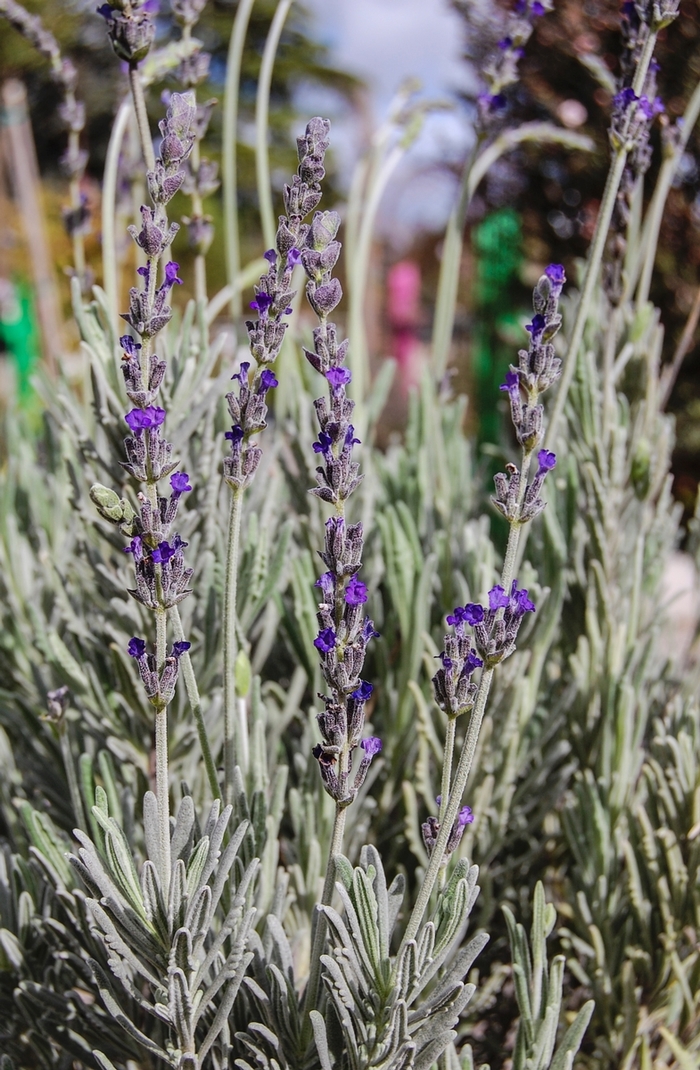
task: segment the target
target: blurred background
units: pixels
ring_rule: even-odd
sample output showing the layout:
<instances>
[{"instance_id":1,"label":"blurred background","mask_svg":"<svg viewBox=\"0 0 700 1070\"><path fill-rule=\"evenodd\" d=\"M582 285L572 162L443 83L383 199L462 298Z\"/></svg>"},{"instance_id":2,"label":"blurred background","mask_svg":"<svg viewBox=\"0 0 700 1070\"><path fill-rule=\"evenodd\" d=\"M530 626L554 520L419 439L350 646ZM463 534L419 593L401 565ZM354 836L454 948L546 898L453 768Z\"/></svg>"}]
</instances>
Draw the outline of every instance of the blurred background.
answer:
<instances>
[{"instance_id":1,"label":"blurred background","mask_svg":"<svg viewBox=\"0 0 700 1070\"><path fill-rule=\"evenodd\" d=\"M371 358L376 369L388 355L398 361L398 383L385 419L386 436L400 431L411 386L419 380L429 343L444 230L474 133L477 95L484 89L474 71L497 45L509 5L489 0L308 0L293 4L282 33L272 80L271 119L272 180L277 192L295 164L294 138L310 115L325 114L333 121L331 172L324 190L324 206L345 210L358 164L392 131L403 139L376 211L365 317ZM553 11L538 19L521 64L521 80L508 90L503 124L545 118L594 138L595 153L523 146L495 165L472 204L464 249L452 361L456 386L470 396L468 419L486 452L503 434L496 388L523 337L521 325L530 303L530 289L545 262L562 261L573 280L592 233L607 168L607 123L620 46L618 0L556 0ZM101 284L100 213L102 174L115 112L126 93L126 76L108 44L104 21L85 0L26 0L27 10L39 14L78 69L77 96L86 103L87 117L80 144L88 160L80 187L80 210L67 210L67 181L59 162L66 149L66 131L49 65L7 23L0 21L0 81L2 85L2 136L0 140L0 393L32 407L31 373L38 360L65 360L78 344L69 306L70 234L77 226L84 232L89 273ZM666 210L651 298L660 308L666 331L666 359L670 360L698 295L700 252L700 134L692 134ZM239 213L244 264L262 252L254 164L255 100L262 53L276 3L260 0L254 5L245 48L238 129ZM700 473L700 347L693 341L668 405L678 418L673 490L690 516L694 508ZM700 2L683 0L680 17L661 37L658 80L668 122L679 116L700 74ZM117 237L124 296L135 265L133 246L125 231L141 200L138 152L134 137L126 137L119 164ZM222 101L228 43L236 4L227 0L209 0L196 32L212 56L209 81L198 93ZM220 190L206 201L217 235L207 257L211 294L226 284ZM148 89L152 128L162 111L161 96L178 85L166 76ZM183 227L172 251L188 289L192 264ZM207 154L216 161L221 155L222 109L217 107L208 132ZM650 196L661 157L659 125L645 191ZM165 41L172 29L168 1L160 0L158 34ZM229 332L235 347L235 328L223 310L215 329ZM38 316L37 296L42 295L44 315Z\"/></svg>"}]
</instances>

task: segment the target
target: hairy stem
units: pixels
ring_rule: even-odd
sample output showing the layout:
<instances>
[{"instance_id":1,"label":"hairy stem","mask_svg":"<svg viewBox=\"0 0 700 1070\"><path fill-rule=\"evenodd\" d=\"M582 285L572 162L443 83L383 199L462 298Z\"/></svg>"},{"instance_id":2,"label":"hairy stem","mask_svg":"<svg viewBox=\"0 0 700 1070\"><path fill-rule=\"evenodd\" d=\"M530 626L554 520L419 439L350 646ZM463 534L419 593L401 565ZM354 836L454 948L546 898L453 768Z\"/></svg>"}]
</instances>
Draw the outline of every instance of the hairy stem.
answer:
<instances>
[{"instance_id":1,"label":"hairy stem","mask_svg":"<svg viewBox=\"0 0 700 1070\"><path fill-rule=\"evenodd\" d=\"M397 962L406 944L415 939L440 871L448 839L459 810L462 798L471 769L494 672L493 668L485 669L482 675L475 704L455 775L454 782L428 866L397 955Z\"/></svg>"},{"instance_id":2,"label":"hairy stem","mask_svg":"<svg viewBox=\"0 0 700 1070\"><path fill-rule=\"evenodd\" d=\"M402 144L393 148L377 169L370 175L365 201L362 207L362 218L359 230L356 251L352 261L352 277L350 291L349 330L351 343L349 363L353 372L352 393L354 398L361 403L367 390L369 377L369 365L365 324L366 294L368 285L372 239L375 220L380 201L391 176L406 150Z\"/></svg>"},{"instance_id":3,"label":"hairy stem","mask_svg":"<svg viewBox=\"0 0 700 1070\"><path fill-rule=\"evenodd\" d=\"M208 781L214 798L221 798L221 791L203 716L199 691L191 659L188 650L180 656L180 664L191 709L194 717ZM179 611L177 606L172 606L168 613L176 642L186 640Z\"/></svg>"},{"instance_id":4,"label":"hairy stem","mask_svg":"<svg viewBox=\"0 0 700 1070\"><path fill-rule=\"evenodd\" d=\"M254 0L239 0L229 42L223 116L222 178L224 206L224 223L227 281L230 292L230 314L235 318L241 315L242 309L241 293L237 283L240 272L240 255L237 195L237 168L236 151L238 116L238 104L242 56L246 34Z\"/></svg>"},{"instance_id":5,"label":"hairy stem","mask_svg":"<svg viewBox=\"0 0 700 1070\"><path fill-rule=\"evenodd\" d=\"M405 945L416 937L424 914L440 872L445 851L452 827L456 819L472 767L495 668L485 668L482 674L476 699L447 804L445 804L444 786L445 770L443 766L443 797L440 809L440 827L435 845L397 956L397 962ZM510 525L509 537L501 577L501 585L507 592L513 580L522 527L519 521ZM518 504L518 514L522 505L527 487L527 478L532 452L523 449Z\"/></svg>"},{"instance_id":6,"label":"hairy stem","mask_svg":"<svg viewBox=\"0 0 700 1070\"><path fill-rule=\"evenodd\" d=\"M143 88L137 64L131 64L129 68L129 78L142 151L147 170L155 171L155 157L145 102Z\"/></svg>"},{"instance_id":7,"label":"hairy stem","mask_svg":"<svg viewBox=\"0 0 700 1070\"><path fill-rule=\"evenodd\" d=\"M167 707L156 710L155 723L156 796L157 800L159 849L161 870L160 876L164 902L168 902L170 871L170 821L169 798L168 745ZM166 609L160 606L155 612L156 622L156 655L157 671L161 672L165 662L166 650Z\"/></svg>"},{"instance_id":8,"label":"hairy stem","mask_svg":"<svg viewBox=\"0 0 700 1070\"><path fill-rule=\"evenodd\" d=\"M236 706L235 667L237 652L237 584L243 492L241 488L233 488L230 505L224 597L223 626L224 660L223 700L224 716L224 804L233 804L233 777L236 757L235 750L235 728Z\"/></svg>"},{"instance_id":9,"label":"hairy stem","mask_svg":"<svg viewBox=\"0 0 700 1070\"><path fill-rule=\"evenodd\" d=\"M556 438L577 364L578 354L588 316L590 303L597 280L617 195L628 156L628 146L624 144L614 153L606 182L590 252L586 266L582 290L563 368L563 372L550 421L546 441L548 447ZM633 85L634 94L640 95L646 78L656 41L656 35L650 31L638 64Z\"/></svg>"},{"instance_id":10,"label":"hairy stem","mask_svg":"<svg viewBox=\"0 0 700 1070\"><path fill-rule=\"evenodd\" d=\"M449 799L456 730L456 717L449 717L447 725L445 743L442 774L441 781L441 800L439 805L438 822L442 823Z\"/></svg>"},{"instance_id":11,"label":"hairy stem","mask_svg":"<svg viewBox=\"0 0 700 1070\"><path fill-rule=\"evenodd\" d=\"M119 159L123 141L131 113L131 105L128 99L120 105L111 134L106 155L102 191L101 225L102 245L102 270L103 282L109 313L110 327L117 335L119 326L117 261L115 231L116 193Z\"/></svg>"},{"instance_id":12,"label":"hairy stem","mask_svg":"<svg viewBox=\"0 0 700 1070\"><path fill-rule=\"evenodd\" d=\"M303 1025L301 1034L300 1055L303 1056L311 1039L312 1031L310 1016L310 1011L316 1008L321 969L321 959L326 933L326 922L318 906L327 906L331 904L335 881L335 860L342 850L347 808L337 805L331 842L322 895L320 903L315 909L312 933L312 946L310 960L310 971L304 998ZM344 761L347 763L347 754Z\"/></svg>"}]
</instances>

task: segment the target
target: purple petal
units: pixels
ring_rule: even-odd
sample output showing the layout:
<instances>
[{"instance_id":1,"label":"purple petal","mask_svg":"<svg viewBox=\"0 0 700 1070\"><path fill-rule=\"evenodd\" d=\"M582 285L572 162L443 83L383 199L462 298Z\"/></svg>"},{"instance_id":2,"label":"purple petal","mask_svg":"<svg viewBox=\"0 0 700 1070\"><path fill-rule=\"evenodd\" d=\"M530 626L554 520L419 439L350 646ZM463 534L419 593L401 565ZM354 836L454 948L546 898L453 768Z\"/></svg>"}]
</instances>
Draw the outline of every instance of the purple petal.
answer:
<instances>
[{"instance_id":1,"label":"purple petal","mask_svg":"<svg viewBox=\"0 0 700 1070\"><path fill-rule=\"evenodd\" d=\"M361 748L365 751L365 757L370 759L382 750L382 741L377 737L368 737L360 741Z\"/></svg>"},{"instance_id":2,"label":"purple petal","mask_svg":"<svg viewBox=\"0 0 700 1070\"><path fill-rule=\"evenodd\" d=\"M146 650L146 644L144 640L138 637L132 637L128 643L127 650L130 656L134 658L138 658L144 655Z\"/></svg>"},{"instance_id":3,"label":"purple petal","mask_svg":"<svg viewBox=\"0 0 700 1070\"><path fill-rule=\"evenodd\" d=\"M348 605L353 606L357 606L363 604L367 601L368 593L367 586L354 575L346 587L345 592L345 600Z\"/></svg>"},{"instance_id":4,"label":"purple petal","mask_svg":"<svg viewBox=\"0 0 700 1070\"><path fill-rule=\"evenodd\" d=\"M495 612L501 608L506 608L509 604L509 598L506 594L502 586L496 584L489 592L489 607L491 612Z\"/></svg>"}]
</instances>

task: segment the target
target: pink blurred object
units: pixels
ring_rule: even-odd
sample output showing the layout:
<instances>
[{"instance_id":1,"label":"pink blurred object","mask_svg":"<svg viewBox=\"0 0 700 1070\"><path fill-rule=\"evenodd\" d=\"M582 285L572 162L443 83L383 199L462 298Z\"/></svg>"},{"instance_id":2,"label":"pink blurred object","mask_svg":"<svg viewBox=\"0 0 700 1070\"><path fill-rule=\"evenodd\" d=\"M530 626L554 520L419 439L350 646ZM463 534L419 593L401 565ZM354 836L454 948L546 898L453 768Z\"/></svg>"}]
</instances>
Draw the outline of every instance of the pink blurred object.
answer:
<instances>
[{"instance_id":1,"label":"pink blurred object","mask_svg":"<svg viewBox=\"0 0 700 1070\"><path fill-rule=\"evenodd\" d=\"M392 265L387 276L387 309L389 325L391 333L391 351L398 364L398 380L404 392L417 383L420 377L420 349L417 331L420 321L420 298L421 280L420 267L415 261L405 260Z\"/></svg>"}]
</instances>

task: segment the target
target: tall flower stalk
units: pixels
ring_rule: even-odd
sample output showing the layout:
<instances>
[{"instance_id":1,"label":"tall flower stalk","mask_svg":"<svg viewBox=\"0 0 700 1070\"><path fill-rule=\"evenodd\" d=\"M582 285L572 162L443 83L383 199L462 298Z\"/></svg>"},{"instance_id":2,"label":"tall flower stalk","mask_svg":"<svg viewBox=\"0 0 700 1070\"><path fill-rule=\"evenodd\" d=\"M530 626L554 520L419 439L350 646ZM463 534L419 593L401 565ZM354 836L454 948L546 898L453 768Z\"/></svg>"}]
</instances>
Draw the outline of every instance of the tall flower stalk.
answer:
<instances>
[{"instance_id":1,"label":"tall flower stalk","mask_svg":"<svg viewBox=\"0 0 700 1070\"><path fill-rule=\"evenodd\" d=\"M424 825L424 841L431 857L402 941L402 947L415 938L438 877L472 815L462 805L496 666L514 652L518 632L525 614L536 610L527 590L520 587L514 573L522 528L545 508L541 493L546 476L556 465L556 454L540 447L544 436L542 394L561 377L561 362L555 353L553 341L562 323L557 307L566 276L561 265L551 264L539 280L533 292L534 317L527 327L530 337L529 348L520 350L518 364L511 367L501 388L508 394L512 421L521 452L520 465L508 464L505 473L496 474L493 503L509 523L510 529L500 582L488 592L488 604L472 603L458 607L446 618L453 631L445 637L440 667L433 681L436 700L447 716L448 722L438 816ZM457 718L468 713L470 718L454 778L452 770ZM533 456L537 457L537 471L530 477ZM477 669L481 671L478 686L471 678Z\"/></svg>"},{"instance_id":2,"label":"tall flower stalk","mask_svg":"<svg viewBox=\"0 0 700 1070\"><path fill-rule=\"evenodd\" d=\"M316 717L323 741L314 747L324 788L335 802L335 816L320 907L330 905L335 880L336 858L341 855L347 810L363 784L374 756L382 750L381 739L363 736L366 704L373 692L373 685L361 678L368 642L378 635L364 609L368 595L367 586L358 578L363 552L363 524L347 524L346 502L361 481L358 463L353 460L353 447L359 444L352 421L354 404L345 391L353 376L345 365L349 344L339 340L336 324L327 319L342 299L342 286L332 274L342 248L336 237L341 219L335 211L316 212L301 247L301 261L307 276L306 295L320 325L313 330L313 350L303 350L308 361L326 380L329 395L313 401L319 430L313 449L319 461L313 494L333 507L334 513L326 520L324 549L319 553L326 569L315 583L321 594L317 614L319 630L314 642L320 658L322 675L330 693L321 695L325 708ZM316 1005L325 932L325 919L317 907L313 924L310 972L305 995L305 1017L301 1035L302 1053L311 1038L310 1012ZM330 123L316 119L325 145ZM358 749L363 753L353 771L353 756Z\"/></svg>"},{"instance_id":3,"label":"tall flower stalk","mask_svg":"<svg viewBox=\"0 0 700 1070\"><path fill-rule=\"evenodd\" d=\"M634 34L634 46L627 51L637 60L631 82L615 97L613 121L610 130L612 158L586 266L581 293L570 338L567 345L568 359L550 419L548 442L555 440L564 411L570 386L576 369L578 353L582 340L591 301L598 278L612 218L618 199L618 195L629 156L636 151L648 136L648 122L653 116L653 106L645 92L658 33L678 16L679 0L648 0L644 3L624 4L625 31L628 36Z\"/></svg>"},{"instance_id":4,"label":"tall flower stalk","mask_svg":"<svg viewBox=\"0 0 700 1070\"><path fill-rule=\"evenodd\" d=\"M232 802L236 759L236 690L235 669L238 646L237 629L237 591L243 494L255 475L263 453L253 440L266 426L266 393L278 385L272 367L282 347L295 292L291 288L294 268L302 261L301 251L312 228L303 221L317 206L321 198L321 182L325 175L324 158L328 143L326 139L329 123L315 117L308 124L304 135L297 139L299 164L297 174L283 192L285 214L280 216L274 247L264 254L270 266L255 288L255 298L250 307L257 313L257 319L246 321L250 348L256 367L252 374L250 362L244 362L233 378L236 385L226 398L233 426L224 434L230 445L230 452L224 461L224 478L232 490L229 514L223 613L224 674L224 796L226 802Z\"/></svg>"},{"instance_id":5,"label":"tall flower stalk","mask_svg":"<svg viewBox=\"0 0 700 1070\"><path fill-rule=\"evenodd\" d=\"M95 486L91 495L104 517L117 521L130 540L124 551L132 556L136 586L128 592L155 617L155 643L149 652L147 641L135 635L128 644L128 653L135 659L145 692L155 711L155 773L158 814L159 876L165 901L170 879L170 834L167 709L174 692L181 657L189 658L189 644L182 636L181 627L169 653L167 646L167 618L187 595L193 570L184 564L185 543L174 529L182 495L192 490L187 472L177 472L177 461L172 458L172 445L164 438L165 409L156 404L167 365L153 350L154 340L173 315L167 300L174 285L181 283L176 262L165 262L162 283L157 284L159 266L179 227L168 220L166 206L183 183L185 162L192 148L195 106L192 94L172 94L165 120L160 124L162 136L160 156L148 173L148 187L152 205L141 206L142 228L130 227L131 236L146 256L146 265L137 269L142 285L131 288L128 312L123 316L133 332L120 337L126 394L133 406L124 417L130 432L124 440L126 459L122 466L140 485L137 513L125 504L117 512L107 490ZM211 758L202 725L198 725L206 760ZM169 495L162 495L158 484L169 477Z\"/></svg>"}]
</instances>

